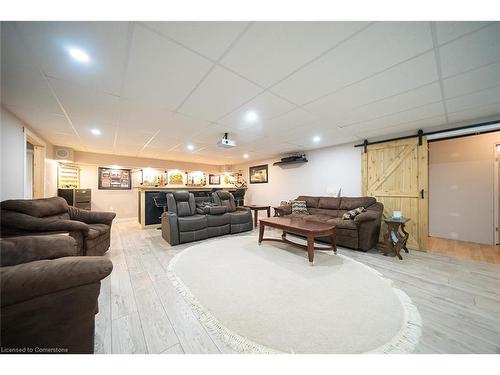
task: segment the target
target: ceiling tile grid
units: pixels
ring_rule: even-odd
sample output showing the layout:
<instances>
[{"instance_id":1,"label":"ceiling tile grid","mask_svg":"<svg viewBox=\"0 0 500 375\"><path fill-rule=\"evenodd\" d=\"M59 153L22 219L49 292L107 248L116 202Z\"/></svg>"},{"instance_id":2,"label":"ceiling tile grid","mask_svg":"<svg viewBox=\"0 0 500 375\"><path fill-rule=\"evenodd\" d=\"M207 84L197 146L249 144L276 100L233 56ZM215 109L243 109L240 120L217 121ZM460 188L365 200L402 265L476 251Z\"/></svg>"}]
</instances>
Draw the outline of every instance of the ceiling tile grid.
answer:
<instances>
[{"instance_id":1,"label":"ceiling tile grid","mask_svg":"<svg viewBox=\"0 0 500 375\"><path fill-rule=\"evenodd\" d=\"M500 22L143 22L1 22L1 103L52 143L86 151L222 164L239 162L390 135L500 115ZM72 46L88 52L89 60L85 65L74 60L67 53ZM218 148L215 144L227 131L238 147L231 149ZM99 135L92 134L93 129L101 130ZM431 30L435 30L435 47Z\"/></svg>"}]
</instances>

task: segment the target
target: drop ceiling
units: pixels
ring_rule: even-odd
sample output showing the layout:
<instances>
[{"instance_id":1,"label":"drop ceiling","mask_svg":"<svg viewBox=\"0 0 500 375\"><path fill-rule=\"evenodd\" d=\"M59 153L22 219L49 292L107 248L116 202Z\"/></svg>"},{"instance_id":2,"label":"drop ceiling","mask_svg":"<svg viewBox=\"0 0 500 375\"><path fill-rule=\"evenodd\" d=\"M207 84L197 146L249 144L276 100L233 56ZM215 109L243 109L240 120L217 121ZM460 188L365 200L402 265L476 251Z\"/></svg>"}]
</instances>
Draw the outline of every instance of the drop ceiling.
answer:
<instances>
[{"instance_id":1,"label":"drop ceiling","mask_svg":"<svg viewBox=\"0 0 500 375\"><path fill-rule=\"evenodd\" d=\"M84 151L215 164L235 164L243 161L243 153L252 161L290 152L307 150L422 129L451 126L456 123L500 116L500 22L1 22L1 100L3 105L53 144ZM66 51L72 45L87 52L91 60L89 64L81 64L71 58ZM214 146L226 131L237 143L237 148L221 149ZM255 111L260 118L251 124L244 119L248 111ZM90 131L96 128L102 132L96 137ZM314 136L321 137L319 142L313 143Z\"/></svg>"}]
</instances>

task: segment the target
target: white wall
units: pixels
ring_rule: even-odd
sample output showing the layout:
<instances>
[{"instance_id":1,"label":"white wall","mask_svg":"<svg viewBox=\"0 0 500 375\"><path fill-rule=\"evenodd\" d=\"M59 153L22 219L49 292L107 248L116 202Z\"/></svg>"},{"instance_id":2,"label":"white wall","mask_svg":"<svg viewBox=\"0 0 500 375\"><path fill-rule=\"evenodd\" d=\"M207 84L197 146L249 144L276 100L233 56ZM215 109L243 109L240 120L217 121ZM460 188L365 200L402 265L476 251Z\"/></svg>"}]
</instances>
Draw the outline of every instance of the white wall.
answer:
<instances>
[{"instance_id":1,"label":"white wall","mask_svg":"<svg viewBox=\"0 0 500 375\"><path fill-rule=\"evenodd\" d=\"M429 144L429 235L439 237L488 244L494 244L495 232L494 206L495 150L495 144L500 142L500 132L433 142Z\"/></svg>"},{"instance_id":2,"label":"white wall","mask_svg":"<svg viewBox=\"0 0 500 375\"><path fill-rule=\"evenodd\" d=\"M0 120L1 128L1 168L0 172L1 184L0 196L2 201L8 199L20 199L24 198L25 144L25 139L23 129L24 124L18 119L2 107Z\"/></svg>"},{"instance_id":3,"label":"white wall","mask_svg":"<svg viewBox=\"0 0 500 375\"><path fill-rule=\"evenodd\" d=\"M279 157L277 158L234 166L235 171L241 170L248 184L248 189L246 197L246 204L256 204L277 205L283 200L293 199L300 195L315 195L320 196L332 195L341 187L343 196L361 196L361 149L355 148L353 143L306 152L308 163L290 165L282 167L272 165L274 161L279 161ZM268 163L268 183L258 184L249 184L249 166L255 166Z\"/></svg>"}]
</instances>

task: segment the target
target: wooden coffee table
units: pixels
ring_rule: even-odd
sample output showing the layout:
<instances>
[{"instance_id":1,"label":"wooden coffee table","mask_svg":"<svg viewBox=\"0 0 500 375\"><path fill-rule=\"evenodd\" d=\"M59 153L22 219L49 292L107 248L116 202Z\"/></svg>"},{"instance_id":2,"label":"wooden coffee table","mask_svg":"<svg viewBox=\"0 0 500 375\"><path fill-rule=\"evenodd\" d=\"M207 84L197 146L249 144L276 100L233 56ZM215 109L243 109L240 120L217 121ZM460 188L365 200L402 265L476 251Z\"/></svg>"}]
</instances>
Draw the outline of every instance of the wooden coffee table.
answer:
<instances>
[{"instance_id":1,"label":"wooden coffee table","mask_svg":"<svg viewBox=\"0 0 500 375\"><path fill-rule=\"evenodd\" d=\"M259 245L263 241L274 241L287 243L307 249L308 257L311 266L314 260L314 249L321 250L333 250L334 254L337 254L336 241L335 225L310 221L298 218L291 218L286 216L284 217L275 217L260 219L259 234ZM282 230L283 232L281 238L263 238L264 230L266 226ZM318 247L314 246L314 240L318 237L331 237L331 247ZM306 237L307 239L307 246L290 241L286 237L287 234L293 234Z\"/></svg>"}]
</instances>

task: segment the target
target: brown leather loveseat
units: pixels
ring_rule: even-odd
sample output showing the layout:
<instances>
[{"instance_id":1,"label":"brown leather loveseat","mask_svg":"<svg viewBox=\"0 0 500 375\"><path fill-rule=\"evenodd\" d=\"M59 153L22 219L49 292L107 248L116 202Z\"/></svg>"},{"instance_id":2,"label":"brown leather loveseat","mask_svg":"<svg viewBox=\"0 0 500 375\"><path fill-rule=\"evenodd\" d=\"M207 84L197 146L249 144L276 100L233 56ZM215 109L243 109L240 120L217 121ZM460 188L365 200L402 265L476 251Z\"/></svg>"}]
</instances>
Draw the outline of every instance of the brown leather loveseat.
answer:
<instances>
[{"instance_id":1,"label":"brown leather loveseat","mask_svg":"<svg viewBox=\"0 0 500 375\"><path fill-rule=\"evenodd\" d=\"M366 251L375 247L378 241L383 213L383 204L377 201L372 197L338 197L340 198L329 197L299 196L296 200L301 201L305 201L309 215L299 214L292 214L290 205L285 205L280 207L280 211L285 215L297 216L305 220L310 220L335 224L336 228L336 241L338 245L361 250ZM367 210L359 214L352 220L346 220L342 219L343 213L363 206ZM330 242L328 237L320 240Z\"/></svg>"},{"instance_id":2,"label":"brown leather loveseat","mask_svg":"<svg viewBox=\"0 0 500 375\"><path fill-rule=\"evenodd\" d=\"M0 203L1 211L1 237L5 237L62 233L68 233L77 241L78 255L102 255L109 249L110 241L111 224L117 214L110 212L99 212L83 210L69 206L61 196L41 199L25 199L7 200Z\"/></svg>"}]
</instances>

